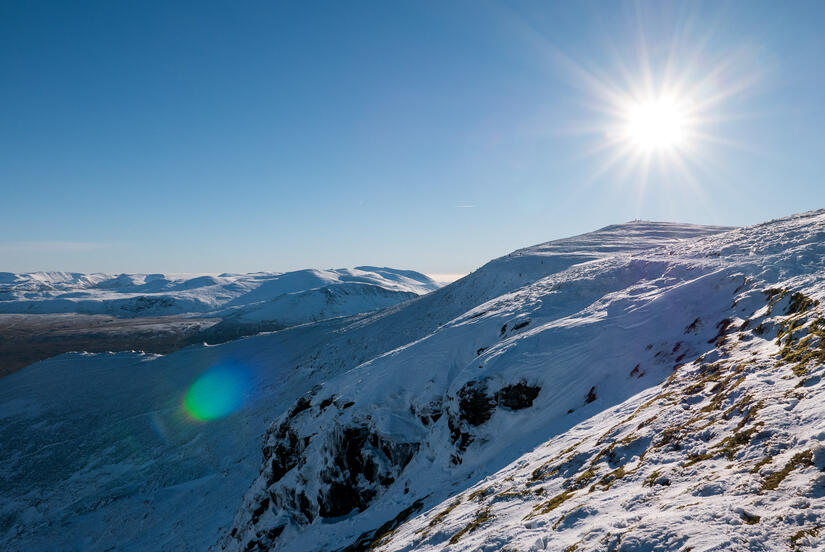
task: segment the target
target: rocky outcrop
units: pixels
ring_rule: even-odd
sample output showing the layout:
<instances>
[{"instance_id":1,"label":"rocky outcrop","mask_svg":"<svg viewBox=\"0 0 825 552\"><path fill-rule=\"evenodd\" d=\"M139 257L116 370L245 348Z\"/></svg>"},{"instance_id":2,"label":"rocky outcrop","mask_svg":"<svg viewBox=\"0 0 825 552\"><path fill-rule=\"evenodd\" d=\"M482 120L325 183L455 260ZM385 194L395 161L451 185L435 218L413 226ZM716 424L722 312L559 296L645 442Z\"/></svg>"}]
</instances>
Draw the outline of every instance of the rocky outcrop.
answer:
<instances>
[{"instance_id":1,"label":"rocky outcrop","mask_svg":"<svg viewBox=\"0 0 825 552\"><path fill-rule=\"evenodd\" d=\"M321 473L321 480L327 487L326 491L319 493L317 499L319 515L326 518L343 516L356 509L363 511L380 490L391 485L419 448L419 443L398 443L373 432L367 424L341 428L328 449L329 466Z\"/></svg>"},{"instance_id":2,"label":"rocky outcrop","mask_svg":"<svg viewBox=\"0 0 825 552\"><path fill-rule=\"evenodd\" d=\"M353 403L337 401L331 396L317 401L317 389L299 399L282 419L272 425L265 436L262 449L263 463L258 491L247 497L245 510L224 542L223 548L234 541L233 547L251 551L272 549L286 527L311 524L317 519L333 519L366 509L374 499L393 484L418 451L420 444L415 442L399 442L382 434L366 419L353 419L335 425L331 431L317 436L317 419L326 413L336 417L349 409Z\"/></svg>"},{"instance_id":3,"label":"rocky outcrop","mask_svg":"<svg viewBox=\"0 0 825 552\"><path fill-rule=\"evenodd\" d=\"M473 440L472 429L485 423L492 417L496 409L519 410L532 406L541 389L539 385L528 385L525 379L517 383L505 386L490 395L488 391L487 383L482 381L472 381L468 382L458 390L458 410L451 411L448 416L448 425L453 444L457 447L452 457L452 462L459 465L462 461L462 455Z\"/></svg>"}]
</instances>

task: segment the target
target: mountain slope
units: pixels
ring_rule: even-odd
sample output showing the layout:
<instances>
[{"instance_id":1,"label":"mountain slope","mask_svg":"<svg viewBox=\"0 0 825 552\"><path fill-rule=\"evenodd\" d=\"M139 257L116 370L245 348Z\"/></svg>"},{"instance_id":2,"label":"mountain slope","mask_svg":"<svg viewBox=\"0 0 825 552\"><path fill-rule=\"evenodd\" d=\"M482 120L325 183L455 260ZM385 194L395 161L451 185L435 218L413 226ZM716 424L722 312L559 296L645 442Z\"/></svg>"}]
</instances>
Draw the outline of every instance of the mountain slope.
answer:
<instances>
[{"instance_id":1,"label":"mountain slope","mask_svg":"<svg viewBox=\"0 0 825 552\"><path fill-rule=\"evenodd\" d=\"M665 550L752 547L755 537L772 550L787 545L795 534L796 545L815 537L821 504L816 473L823 463L812 435L819 435L818 374L820 364L818 303L825 278L825 212L819 211L748 228L626 252L594 235L525 250L491 263L469 277L384 316L409 312L441 294L479 298L457 303L468 308L429 333L323 382L272 423L264 440L262 472L246 496L232 528L216 548L230 550L358 550L380 545L390 549L549 549L580 545L581 549ZM694 490L697 472L712 480L714 470L748 470L768 454L776 466L749 478L728 476L731 486L741 491L736 515L726 515L725 485ZM629 505L649 477L654 485L660 476L673 479L673 496L663 493L627 514L616 505ZM709 499L701 514L683 513L690 501L669 502L684 493ZM766 406L803 400L792 393L797 384L810 404L796 414ZM745 527L727 540L701 524L714 515L723 527ZM694 521L684 527L647 518L657 508L676 508L669 519ZM782 517L760 526L754 518L772 502L783 508ZM638 234L631 223L607 230L619 243L639 241L621 234ZM645 237L672 229L645 223ZM808 493L798 508L812 512L795 514L796 492ZM787 477L795 487L770 487ZM623 421L638 408L644 419ZM778 377L797 378L793 383L775 385ZM767 408L761 421L753 405ZM542 278L542 260L552 265ZM653 476L662 463L673 467ZM591 257L575 252L592 247ZM604 511L596 524L589 517Z\"/></svg>"},{"instance_id":2,"label":"mountain slope","mask_svg":"<svg viewBox=\"0 0 825 552\"><path fill-rule=\"evenodd\" d=\"M493 549L544 550L770 550L822 549L819 535L825 510L825 413L823 407L822 307L807 295L778 288L739 293L736 317L719 326L713 348L689 364L678 365L668 380L592 418L540 446L503 469L375 541L377 550L460 550ZM684 329L688 337L696 332L698 325Z\"/></svg>"},{"instance_id":3,"label":"mountain slope","mask_svg":"<svg viewBox=\"0 0 825 552\"><path fill-rule=\"evenodd\" d=\"M443 396L443 383L457 378L463 363L474 362L480 347L498 343L501 324L508 323L504 344L536 328L537 322L518 328L509 320L522 311L522 299L506 307L510 298L533 294L524 284L557 281L560 287L548 295L550 317L579 310L604 293L604 285L585 279L576 284L578 270L586 273L600 262L617 263L630 260L632 252L716 233L724 229L649 223L637 223L604 229L590 235L543 244L494 261L459 282L397 306L348 318L339 318L209 347L191 347L163 357L125 353L102 355L69 355L43 362L0 380L0 442L5 453L0 463L0 542L7 550L47 550L59 543L62 550L202 550L217 540L219 528L227 533L246 489L259 472L262 441L269 421L279 416L300 421L309 413L300 397L313 392L312 414L325 405L329 414L340 409L361 414L373 407L387 419L381 440L369 433L363 438L383 445L418 431L426 443L420 417L438 418L437 402L430 407L429 398ZM233 411L211 421L195 420L185 408L187 394L201 378L228 371L241 376L244 383ZM420 410L413 416L403 396L385 395L380 381L413 379L423 384L430 377L441 378L415 402ZM325 529L348 526L345 538L384 523L387 512L376 508L373 517L354 516L350 522L323 525ZM465 454L463 469L452 464L452 445L443 454L443 482L473 463ZM384 466L391 476L416 445L393 447L393 461ZM607 286L613 288L638 277L631 272ZM303 526L296 522L294 549L307 549L297 532ZM492 300L490 313L475 317L485 303ZM338 425L321 425L323 438ZM444 419L429 426L443 432ZM408 358L394 370L393 358ZM354 377L367 371L371 382ZM541 304L532 299L523 304L536 308ZM359 401L350 405L344 397L351 395ZM499 355L491 347L488 358ZM509 404L519 399L502 397Z\"/></svg>"}]
</instances>

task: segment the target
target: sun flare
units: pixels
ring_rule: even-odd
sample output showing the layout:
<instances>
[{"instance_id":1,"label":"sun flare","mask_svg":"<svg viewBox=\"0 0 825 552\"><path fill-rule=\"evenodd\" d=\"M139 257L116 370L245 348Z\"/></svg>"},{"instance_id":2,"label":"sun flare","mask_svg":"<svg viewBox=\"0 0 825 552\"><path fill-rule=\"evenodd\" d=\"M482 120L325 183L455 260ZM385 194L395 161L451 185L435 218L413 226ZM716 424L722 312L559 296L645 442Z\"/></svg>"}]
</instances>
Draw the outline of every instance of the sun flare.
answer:
<instances>
[{"instance_id":1,"label":"sun flare","mask_svg":"<svg viewBox=\"0 0 825 552\"><path fill-rule=\"evenodd\" d=\"M688 121L687 111L676 101L669 97L662 97L651 100L628 104L624 132L624 138L637 148L647 152L679 149L686 145Z\"/></svg>"},{"instance_id":2,"label":"sun flare","mask_svg":"<svg viewBox=\"0 0 825 552\"><path fill-rule=\"evenodd\" d=\"M570 132L593 138L579 156L592 164L588 185L598 181L609 182L622 191L632 189L640 205L651 185L696 197L705 193L701 184L724 174L724 150L729 149L748 149L749 145L726 135L733 121L746 117L734 100L745 98L760 81L761 75L757 61L748 50L738 50L722 55L695 48L708 37L686 40L692 31L687 27L665 50L650 52L647 37L641 35L627 47L608 43L611 58L603 64L578 61L562 52L550 50L572 85L582 93L581 104L584 108L580 121L570 126Z\"/></svg>"}]
</instances>

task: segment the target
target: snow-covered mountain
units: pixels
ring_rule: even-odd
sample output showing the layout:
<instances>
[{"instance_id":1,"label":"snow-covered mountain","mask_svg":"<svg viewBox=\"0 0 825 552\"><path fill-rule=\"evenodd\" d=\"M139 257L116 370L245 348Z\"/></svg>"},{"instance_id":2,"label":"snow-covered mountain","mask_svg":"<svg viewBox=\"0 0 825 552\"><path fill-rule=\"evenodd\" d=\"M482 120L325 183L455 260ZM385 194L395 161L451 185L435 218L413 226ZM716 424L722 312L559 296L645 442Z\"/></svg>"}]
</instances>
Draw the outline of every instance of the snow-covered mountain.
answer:
<instances>
[{"instance_id":1,"label":"snow-covered mountain","mask_svg":"<svg viewBox=\"0 0 825 552\"><path fill-rule=\"evenodd\" d=\"M358 267L354 269L306 270L283 273L222 274L218 275L160 274L91 274L56 272L43 272L22 274L0 273L0 313L60 313L105 314L123 317L135 317L189 314L229 316L238 321L285 320L290 324L318 320L331 316L345 316L384 307L436 289L438 285L425 275L412 271L373 267ZM301 293L301 301L289 297Z\"/></svg>"},{"instance_id":2,"label":"snow-covered mountain","mask_svg":"<svg viewBox=\"0 0 825 552\"><path fill-rule=\"evenodd\" d=\"M767 224L638 251L606 250L599 232L572 241L584 249L595 243L600 259L576 258L571 242L532 248L488 265L466 280L487 281L485 271L523 265L524 286L501 286L500 294L451 319L434 332L366 362L316 387L272 423L264 441L262 469L220 550L445 549L477 550L726 549L760 541L770 550L815 537L823 507L818 472L825 464L818 375L820 361L818 303L825 274L825 213L818 212ZM625 232L654 234L679 228L639 223L607 229L610 239ZM528 274L547 250L558 272Z\"/></svg>"},{"instance_id":3,"label":"snow-covered mountain","mask_svg":"<svg viewBox=\"0 0 825 552\"><path fill-rule=\"evenodd\" d=\"M821 376L825 330L819 302L825 293L825 210L738 230L636 221L517 251L444 288L380 311L319 322L210 347L191 347L165 357L131 354L62 356L0 379L0 474L0 546L12 550L141 550L317 550L779 550L816 544L825 510L825 425ZM191 412L191 393L211 377L229 378L226 413L206 419Z\"/></svg>"}]
</instances>

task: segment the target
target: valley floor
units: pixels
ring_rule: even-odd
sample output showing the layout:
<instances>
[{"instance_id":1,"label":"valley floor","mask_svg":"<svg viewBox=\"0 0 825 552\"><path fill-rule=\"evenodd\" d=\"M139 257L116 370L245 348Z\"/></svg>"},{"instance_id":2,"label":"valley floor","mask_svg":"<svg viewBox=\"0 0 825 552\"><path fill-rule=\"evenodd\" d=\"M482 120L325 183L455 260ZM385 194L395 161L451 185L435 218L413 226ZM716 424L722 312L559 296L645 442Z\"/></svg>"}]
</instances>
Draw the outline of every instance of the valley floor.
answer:
<instances>
[{"instance_id":1,"label":"valley floor","mask_svg":"<svg viewBox=\"0 0 825 552\"><path fill-rule=\"evenodd\" d=\"M70 314L0 314L0 377L8 375L32 363L72 351L99 352L139 350L150 353L167 354L192 343L201 332L221 322L220 318L187 318L176 316L165 316L141 318L118 318L107 315Z\"/></svg>"}]
</instances>

